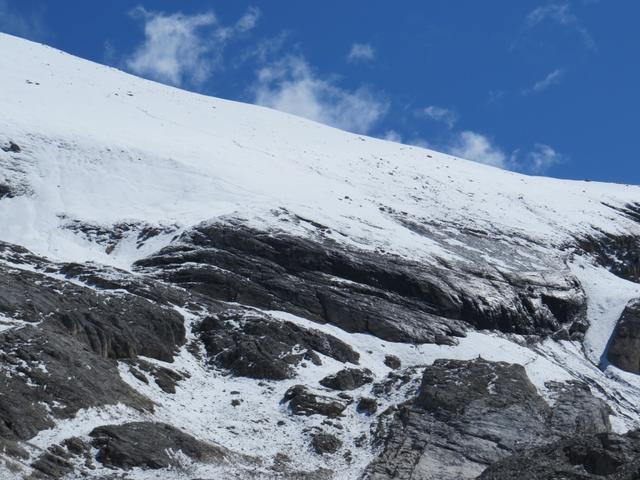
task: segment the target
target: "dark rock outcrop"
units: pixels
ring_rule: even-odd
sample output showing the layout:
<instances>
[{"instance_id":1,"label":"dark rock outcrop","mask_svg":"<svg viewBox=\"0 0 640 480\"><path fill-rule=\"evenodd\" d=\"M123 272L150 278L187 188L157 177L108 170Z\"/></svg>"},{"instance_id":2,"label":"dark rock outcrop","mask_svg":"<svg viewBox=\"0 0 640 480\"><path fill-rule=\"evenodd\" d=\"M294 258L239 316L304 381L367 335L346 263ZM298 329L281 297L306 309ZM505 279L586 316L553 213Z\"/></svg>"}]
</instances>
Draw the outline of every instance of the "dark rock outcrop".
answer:
<instances>
[{"instance_id":1,"label":"dark rock outcrop","mask_svg":"<svg viewBox=\"0 0 640 480\"><path fill-rule=\"evenodd\" d=\"M316 453L320 455L327 454L333 454L337 452L341 447L343 442L339 438L334 435L322 432L312 435L311 443L312 447Z\"/></svg>"},{"instance_id":2,"label":"dark rock outcrop","mask_svg":"<svg viewBox=\"0 0 640 480\"><path fill-rule=\"evenodd\" d=\"M53 277L55 265L23 249L6 244L0 244L0 256L15 265L28 264L29 270L17 269L0 262L0 313L17 327L0 332L0 366L3 372L0 378L0 438L4 441L28 440L41 430L53 427L55 418L71 418L80 409L120 403L141 411L153 409L154 403L127 385L119 375L116 360L128 360L140 355L169 362L185 338L184 320L176 311L132 294L101 292Z\"/></svg>"},{"instance_id":3,"label":"dark rock outcrop","mask_svg":"<svg viewBox=\"0 0 640 480\"><path fill-rule=\"evenodd\" d=\"M0 199L5 198L12 198L14 195L13 189L8 185L4 183L0 183Z\"/></svg>"},{"instance_id":4,"label":"dark rock outcrop","mask_svg":"<svg viewBox=\"0 0 640 480\"><path fill-rule=\"evenodd\" d=\"M101 357L114 359L131 358L140 355L171 362L178 346L184 342L185 336L184 320L175 310L163 307L133 295L103 295L91 289L54 279L45 275L22 270L16 271L0 266L0 312L9 317L31 323L45 321L48 328L74 339L87 347Z\"/></svg>"},{"instance_id":5,"label":"dark rock outcrop","mask_svg":"<svg viewBox=\"0 0 640 480\"><path fill-rule=\"evenodd\" d=\"M392 255L354 250L326 239L297 238L281 233L257 231L238 223L203 224L187 232L157 254L136 263L139 270L217 299L275 310L283 310L320 322L329 322L347 331L368 333L388 341L449 344L455 343L455 337L464 335L466 325L525 334L549 335L564 327L568 328L583 319L585 308L584 295L575 279L546 272L541 277L531 273L520 276L487 270L471 272L466 264L450 268L439 264L425 265ZM499 305L486 302L487 297L504 299ZM483 289L486 294L482 299L473 293ZM579 335L583 329L575 329L571 332Z\"/></svg>"},{"instance_id":6,"label":"dark rock outcrop","mask_svg":"<svg viewBox=\"0 0 640 480\"><path fill-rule=\"evenodd\" d=\"M384 364L388 367L394 370L401 368L402 364L400 359L397 356L393 355L386 355L384 360Z\"/></svg>"},{"instance_id":7,"label":"dark rock outcrop","mask_svg":"<svg viewBox=\"0 0 640 480\"><path fill-rule=\"evenodd\" d=\"M8 144L4 145L0 147L4 152L13 153L19 153L22 151L21 147L12 141L9 141Z\"/></svg>"},{"instance_id":8,"label":"dark rock outcrop","mask_svg":"<svg viewBox=\"0 0 640 480\"><path fill-rule=\"evenodd\" d=\"M176 391L176 385L182 380L189 377L188 372L179 372L167 367L155 365L145 360L139 359L133 361L129 361L130 365L130 372L137 378L145 383L149 383L143 372L147 372L154 380L157 386L161 388L166 393L174 394Z\"/></svg>"},{"instance_id":9,"label":"dark rock outcrop","mask_svg":"<svg viewBox=\"0 0 640 480\"><path fill-rule=\"evenodd\" d=\"M375 414L378 408L378 403L376 399L368 397L364 397L359 400L356 408L358 413L362 413L367 415L371 415Z\"/></svg>"},{"instance_id":10,"label":"dark rock outcrop","mask_svg":"<svg viewBox=\"0 0 640 480\"><path fill-rule=\"evenodd\" d=\"M310 389L303 385L296 385L287 390L283 398L283 402L289 402L289 409L292 414L306 416L317 414L332 418L339 417L349 404L348 400L321 395L313 393Z\"/></svg>"},{"instance_id":11,"label":"dark rock outcrop","mask_svg":"<svg viewBox=\"0 0 640 480\"><path fill-rule=\"evenodd\" d=\"M603 234L598 237L589 237L577 240L579 248L590 255L601 265L605 267L616 275L624 279L635 282L640 282L640 237L629 235L621 235Z\"/></svg>"},{"instance_id":12,"label":"dark rock outcrop","mask_svg":"<svg viewBox=\"0 0 640 480\"><path fill-rule=\"evenodd\" d=\"M167 424L157 423L138 422L121 425L102 426L91 431L92 446L98 450L96 459L105 466L127 470L136 467L147 469L158 469L167 468L175 464L175 460L169 455L170 451L179 452L194 460L210 463L219 463L224 461L228 453L224 448L202 442L187 434Z\"/></svg>"},{"instance_id":13,"label":"dark rock outcrop","mask_svg":"<svg viewBox=\"0 0 640 480\"><path fill-rule=\"evenodd\" d=\"M366 479L460 480L476 478L488 466L515 453L576 434L584 435L608 430L608 407L589 393L588 388L581 384L550 385L556 396L556 405L552 409L539 394L529 380L522 366L479 359L471 361L436 360L433 365L425 369L421 386L415 400L399 407L387 429L378 434L384 445L383 453L368 469Z\"/></svg>"},{"instance_id":14,"label":"dark rock outcrop","mask_svg":"<svg viewBox=\"0 0 640 480\"><path fill-rule=\"evenodd\" d=\"M614 365L624 370L634 373L640 373L640 298L630 302L623 311L609 344L607 353L609 361Z\"/></svg>"},{"instance_id":15,"label":"dark rock outcrop","mask_svg":"<svg viewBox=\"0 0 640 480\"><path fill-rule=\"evenodd\" d=\"M520 453L501 460L484 471L478 480L510 480L520 478L543 480L569 479L576 480L596 480L600 479L633 480L640 478L640 431L634 431L624 435L605 433L574 437Z\"/></svg>"},{"instance_id":16,"label":"dark rock outcrop","mask_svg":"<svg viewBox=\"0 0 640 480\"><path fill-rule=\"evenodd\" d=\"M346 391L355 389L372 382L374 378L372 372L368 369L362 369L348 368L339 371L320 380L320 385L333 390Z\"/></svg>"},{"instance_id":17,"label":"dark rock outcrop","mask_svg":"<svg viewBox=\"0 0 640 480\"><path fill-rule=\"evenodd\" d=\"M230 309L208 317L197 327L197 331L211 360L216 366L230 370L233 374L250 378L280 380L294 377L295 373L292 367L306 361L319 365L321 361L317 353L330 357L341 362L357 363L360 355L348 345L334 337L317 330L304 328L292 322L278 320L246 310L238 309L234 310Z\"/></svg>"}]
</instances>

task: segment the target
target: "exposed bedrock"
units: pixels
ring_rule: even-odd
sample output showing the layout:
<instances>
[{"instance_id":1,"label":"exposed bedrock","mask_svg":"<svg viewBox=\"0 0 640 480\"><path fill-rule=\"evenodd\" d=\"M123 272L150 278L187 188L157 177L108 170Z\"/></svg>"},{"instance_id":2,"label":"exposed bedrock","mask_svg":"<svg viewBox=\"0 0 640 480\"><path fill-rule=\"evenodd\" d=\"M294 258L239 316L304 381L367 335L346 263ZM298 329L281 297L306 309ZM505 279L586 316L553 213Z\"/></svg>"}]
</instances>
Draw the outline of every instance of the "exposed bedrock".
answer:
<instances>
[{"instance_id":1,"label":"exposed bedrock","mask_svg":"<svg viewBox=\"0 0 640 480\"><path fill-rule=\"evenodd\" d=\"M260 379L282 380L295 377L294 367L304 361L319 366L322 362L319 353L341 362L358 363L359 355L347 344L332 336L314 329L307 329L288 321L277 320L267 316L238 308L225 310L207 317L195 329L204 346L208 356L214 365L230 370L234 375Z\"/></svg>"},{"instance_id":2,"label":"exposed bedrock","mask_svg":"<svg viewBox=\"0 0 640 480\"><path fill-rule=\"evenodd\" d=\"M82 408L121 404L140 410L153 410L153 403L123 382L118 372L116 361L132 359L140 355L171 362L174 354L185 339L184 319L173 310L128 293L98 291L40 273L12 268L0 263L0 316L6 329L0 333L0 370L0 440L29 440L41 430L52 427L55 419L72 417ZM1 253L10 254L17 264L30 258L32 268L47 263L20 249L5 249Z\"/></svg>"},{"instance_id":3,"label":"exposed bedrock","mask_svg":"<svg viewBox=\"0 0 640 480\"><path fill-rule=\"evenodd\" d=\"M230 460L231 454L226 449L203 442L167 424L161 423L136 422L122 425L112 425L102 426L91 431L92 445L97 451L96 460L106 466L128 470L135 467L146 469L161 469L179 465L175 456L170 454L180 452L192 460L209 463L219 463Z\"/></svg>"},{"instance_id":4,"label":"exposed bedrock","mask_svg":"<svg viewBox=\"0 0 640 480\"><path fill-rule=\"evenodd\" d=\"M577 243L580 248L594 257L597 262L619 277L635 282L640 282L640 237L628 234L622 234L616 235L608 233L601 234L579 239ZM620 208L607 205L612 209L639 223L640 223L640 204L627 204L624 208Z\"/></svg>"},{"instance_id":5,"label":"exposed bedrock","mask_svg":"<svg viewBox=\"0 0 640 480\"><path fill-rule=\"evenodd\" d=\"M609 361L614 365L624 370L634 373L640 373L640 299L634 299L625 308L618 322L610 341L607 353Z\"/></svg>"},{"instance_id":6,"label":"exposed bedrock","mask_svg":"<svg viewBox=\"0 0 640 480\"><path fill-rule=\"evenodd\" d=\"M140 355L170 362L178 346L185 341L184 319L174 310L157 305L137 296L125 294L106 294L68 282L60 281L39 273L9 269L0 265L0 313L14 319L32 323L44 321L50 329L71 336L100 356L107 358L129 358Z\"/></svg>"},{"instance_id":7,"label":"exposed bedrock","mask_svg":"<svg viewBox=\"0 0 640 480\"><path fill-rule=\"evenodd\" d=\"M635 430L624 435L612 433L602 433L573 437L511 456L491 466L480 476L478 480L510 480L523 478L541 480L569 479L574 480L637 480L640 476L640 431Z\"/></svg>"},{"instance_id":8,"label":"exposed bedrock","mask_svg":"<svg viewBox=\"0 0 640 480\"><path fill-rule=\"evenodd\" d=\"M365 479L460 480L477 478L490 464L523 451L576 435L581 436L610 430L608 418L609 410L604 402L594 397L586 386L578 383L552 384L547 385L554 395L554 406L550 407L529 380L523 366L498 362L490 362L480 359L465 361L443 359L426 368L416 397L398 408L389 419L381 421L377 436L383 445L383 453L369 466Z\"/></svg>"},{"instance_id":9,"label":"exposed bedrock","mask_svg":"<svg viewBox=\"0 0 640 480\"><path fill-rule=\"evenodd\" d=\"M329 322L347 331L369 333L388 341L454 344L456 336L463 336L467 325L524 334L548 335L564 329L567 336L579 337L584 331L585 296L577 280L568 273L535 272L507 273L479 265L472 271L462 266L451 267L435 263L427 264L392 255L356 250L326 239L317 240L255 230L239 224L216 223L201 225L185 233L169 246L152 256L137 262L138 269L214 298L270 309L284 310L320 322Z\"/></svg>"}]
</instances>

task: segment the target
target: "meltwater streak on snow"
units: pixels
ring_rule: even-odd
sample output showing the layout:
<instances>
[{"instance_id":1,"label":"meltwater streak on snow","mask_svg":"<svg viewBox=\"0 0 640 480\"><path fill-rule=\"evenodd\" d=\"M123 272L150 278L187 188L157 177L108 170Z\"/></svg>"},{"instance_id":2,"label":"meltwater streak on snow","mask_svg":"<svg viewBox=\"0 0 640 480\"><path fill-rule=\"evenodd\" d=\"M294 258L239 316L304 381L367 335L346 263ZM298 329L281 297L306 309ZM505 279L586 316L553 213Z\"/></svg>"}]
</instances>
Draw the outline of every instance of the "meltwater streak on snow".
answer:
<instances>
[{"instance_id":1,"label":"meltwater streak on snow","mask_svg":"<svg viewBox=\"0 0 640 480\"><path fill-rule=\"evenodd\" d=\"M106 226L122 220L143 221L153 224L179 223L183 227L224 215L235 215L261 227L295 228L276 221L270 211L283 208L331 228L339 240L421 258L451 255L439 244L404 227L379 208L386 207L424 221L527 236L548 245L562 245L570 233L591 232L594 227L606 232L640 231L640 226L602 203L620 207L640 200L639 187L565 181L523 176L426 150L347 133L293 116L259 107L193 94L145 80L77 58L44 46L0 33L0 143L16 142L23 150L16 154L2 153L3 167L11 158L15 169L0 168L0 175L24 182L33 194L4 200L0 205L1 238L57 259L94 260L124 267L144 254L128 248L108 255L100 247L60 228L61 216Z\"/></svg>"}]
</instances>

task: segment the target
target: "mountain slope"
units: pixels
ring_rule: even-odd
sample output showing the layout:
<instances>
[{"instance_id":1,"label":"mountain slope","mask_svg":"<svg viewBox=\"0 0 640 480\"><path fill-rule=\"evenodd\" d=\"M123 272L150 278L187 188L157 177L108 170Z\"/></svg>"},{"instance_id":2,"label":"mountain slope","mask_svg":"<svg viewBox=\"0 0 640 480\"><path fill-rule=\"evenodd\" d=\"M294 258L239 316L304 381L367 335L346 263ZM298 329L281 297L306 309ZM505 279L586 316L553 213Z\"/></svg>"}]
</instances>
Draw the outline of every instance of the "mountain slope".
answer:
<instances>
[{"instance_id":1,"label":"mountain slope","mask_svg":"<svg viewBox=\"0 0 640 480\"><path fill-rule=\"evenodd\" d=\"M585 434L618 436L631 445L636 440L621 435L639 426L640 366L634 367L636 343L627 305L640 296L640 187L569 181L519 175L427 150L348 133L268 109L193 94L143 80L28 41L0 34L0 334L6 401L0 401L0 433L8 476L39 475L49 478L126 474L128 478L153 478L153 469L164 468L169 479L234 475L247 478L475 478L498 459L497 472L538 459L538 449ZM479 373L465 379L473 405L449 392L459 389L447 379L461 370ZM624 372L608 362L607 347L613 341L625 359ZM150 436L164 439L161 451L133 448ZM430 400L436 390L460 405L460 411ZM518 418L535 431L525 439L518 439ZM631 473L637 459L627 451L620 463ZM576 462L566 467L590 475L590 469ZM68 353L81 352L74 363Z\"/></svg>"}]
</instances>

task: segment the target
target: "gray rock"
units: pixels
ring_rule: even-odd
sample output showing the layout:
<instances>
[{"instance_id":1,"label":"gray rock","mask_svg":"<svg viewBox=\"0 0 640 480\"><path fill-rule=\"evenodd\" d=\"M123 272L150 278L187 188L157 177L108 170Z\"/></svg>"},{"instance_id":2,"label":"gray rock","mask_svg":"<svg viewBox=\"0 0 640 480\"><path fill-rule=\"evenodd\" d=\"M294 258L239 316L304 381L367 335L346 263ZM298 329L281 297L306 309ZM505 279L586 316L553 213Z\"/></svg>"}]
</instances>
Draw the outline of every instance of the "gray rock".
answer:
<instances>
[{"instance_id":1,"label":"gray rock","mask_svg":"<svg viewBox=\"0 0 640 480\"><path fill-rule=\"evenodd\" d=\"M640 431L636 431L623 435L607 433L578 436L519 453L506 458L489 467L479 476L479 480L510 480L518 478L541 480L569 479L576 480L595 480L599 479L636 480L640 477Z\"/></svg>"},{"instance_id":2,"label":"gray rock","mask_svg":"<svg viewBox=\"0 0 640 480\"><path fill-rule=\"evenodd\" d=\"M230 453L221 447L202 442L187 434L167 424L157 423L138 422L121 425L111 425L99 427L91 431L92 446L97 449L97 460L105 466L127 470L136 467L147 469L158 469L167 468L175 464L175 460L169 455L169 451L179 451L193 460L210 463L221 463Z\"/></svg>"},{"instance_id":3,"label":"gray rock","mask_svg":"<svg viewBox=\"0 0 640 480\"><path fill-rule=\"evenodd\" d=\"M325 387L335 390L343 391L354 390L372 382L374 378L372 372L368 369L360 369L348 368L339 371L320 380L320 384Z\"/></svg>"},{"instance_id":4,"label":"gray rock","mask_svg":"<svg viewBox=\"0 0 640 480\"><path fill-rule=\"evenodd\" d=\"M426 343L455 344L455 336L463 336L467 325L525 334L549 335L582 320L586 307L585 298L579 284L568 271L557 275L528 273L521 275L509 272L494 272L488 266L481 271L469 270L470 264L457 264L455 269L440 264L424 265L396 256L354 250L329 240L298 238L278 232L264 232L249 228L238 222L203 224L185 233L168 247L136 264L139 270L217 299L270 309L284 310L320 322L329 322L347 331L367 333L389 341ZM474 295L478 291L486 291L489 297L502 299L500 304L490 304Z\"/></svg>"},{"instance_id":5,"label":"gray rock","mask_svg":"<svg viewBox=\"0 0 640 480\"><path fill-rule=\"evenodd\" d=\"M357 412L365 414L369 416L375 414L378 408L378 401L374 398L364 397L359 400L356 408Z\"/></svg>"},{"instance_id":6,"label":"gray rock","mask_svg":"<svg viewBox=\"0 0 640 480\"><path fill-rule=\"evenodd\" d=\"M0 147L4 152L16 153L20 153L22 150L19 145L18 145L12 141L8 141L8 145Z\"/></svg>"},{"instance_id":7,"label":"gray rock","mask_svg":"<svg viewBox=\"0 0 640 480\"><path fill-rule=\"evenodd\" d=\"M282 321L242 309L228 309L213 316L207 317L196 329L213 364L229 370L236 375L250 378L280 380L295 377L293 367L306 360L317 365L321 362L316 352L342 362L358 363L359 355L348 345L334 337L314 329L307 329L288 321Z\"/></svg>"},{"instance_id":8,"label":"gray rock","mask_svg":"<svg viewBox=\"0 0 640 480\"><path fill-rule=\"evenodd\" d=\"M624 310L619 320L610 342L609 347L607 352L609 361L614 365L624 370L634 373L640 373L640 298L630 302Z\"/></svg>"},{"instance_id":9,"label":"gray rock","mask_svg":"<svg viewBox=\"0 0 640 480\"><path fill-rule=\"evenodd\" d=\"M310 389L302 385L296 385L287 390L283 398L283 402L289 402L289 410L295 415L300 415L307 416L317 414L332 418L339 417L349 404L349 402L345 400L313 393Z\"/></svg>"},{"instance_id":10,"label":"gray rock","mask_svg":"<svg viewBox=\"0 0 640 480\"><path fill-rule=\"evenodd\" d=\"M333 454L337 452L342 446L343 442L339 438L334 435L321 432L312 435L311 445L315 452L320 455L329 454Z\"/></svg>"},{"instance_id":11,"label":"gray rock","mask_svg":"<svg viewBox=\"0 0 640 480\"><path fill-rule=\"evenodd\" d=\"M415 399L401 406L392 416L388 429L382 424L376 438L384 445L382 454L367 469L366 479L459 480L477 478L490 464L528 448L533 448L571 435L592 433L609 430L608 408L604 402L592 397L584 385L574 383L554 387L561 406L554 411L539 395L529 380L523 366L477 359L472 361L436 360L433 365L425 369L421 386ZM572 402L586 399L588 407L585 412L582 404Z\"/></svg>"},{"instance_id":12,"label":"gray rock","mask_svg":"<svg viewBox=\"0 0 640 480\"><path fill-rule=\"evenodd\" d=\"M386 355L384 360L384 364L388 367L395 370L401 368L402 364L400 359L397 356L393 355Z\"/></svg>"}]
</instances>

